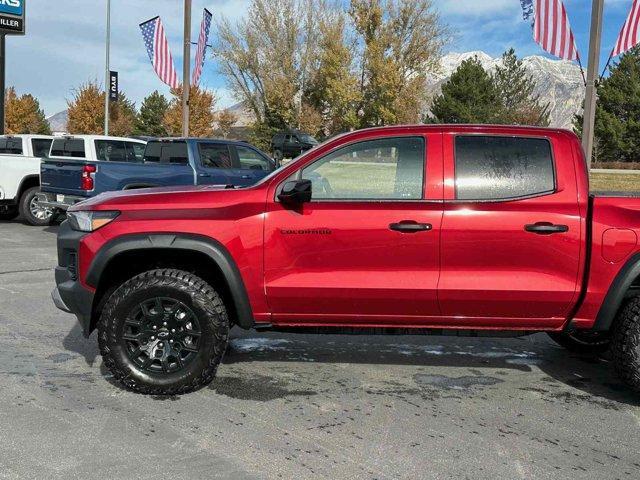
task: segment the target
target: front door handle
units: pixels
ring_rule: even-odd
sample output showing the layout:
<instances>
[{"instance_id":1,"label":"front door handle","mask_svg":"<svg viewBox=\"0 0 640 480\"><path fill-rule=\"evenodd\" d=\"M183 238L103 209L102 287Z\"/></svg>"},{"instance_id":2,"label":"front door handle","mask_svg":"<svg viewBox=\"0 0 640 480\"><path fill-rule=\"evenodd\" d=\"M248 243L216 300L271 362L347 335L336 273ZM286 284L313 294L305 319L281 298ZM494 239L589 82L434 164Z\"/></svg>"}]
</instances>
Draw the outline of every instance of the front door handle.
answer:
<instances>
[{"instance_id":1,"label":"front door handle","mask_svg":"<svg viewBox=\"0 0 640 480\"><path fill-rule=\"evenodd\" d=\"M564 233L569 231L569 227L566 225L557 225L550 222L538 222L534 224L528 224L524 226L525 231L530 232L541 235L548 235L556 233Z\"/></svg>"},{"instance_id":2,"label":"front door handle","mask_svg":"<svg viewBox=\"0 0 640 480\"><path fill-rule=\"evenodd\" d=\"M388 227L392 230L397 231L404 233L416 233L422 231L427 231L432 230L432 225L428 223L419 223L415 221L409 220L405 220L397 223L391 223Z\"/></svg>"},{"instance_id":3,"label":"front door handle","mask_svg":"<svg viewBox=\"0 0 640 480\"><path fill-rule=\"evenodd\" d=\"M205 172L201 172L200 174L199 172L199 177L211 177L211 174Z\"/></svg>"}]
</instances>

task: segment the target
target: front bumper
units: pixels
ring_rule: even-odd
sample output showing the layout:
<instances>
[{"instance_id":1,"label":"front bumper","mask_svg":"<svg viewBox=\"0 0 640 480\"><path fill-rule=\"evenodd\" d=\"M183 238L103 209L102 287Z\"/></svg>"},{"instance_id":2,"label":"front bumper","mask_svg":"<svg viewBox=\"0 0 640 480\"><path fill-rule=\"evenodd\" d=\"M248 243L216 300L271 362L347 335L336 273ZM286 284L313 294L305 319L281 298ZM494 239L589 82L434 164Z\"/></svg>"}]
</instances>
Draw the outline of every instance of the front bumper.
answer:
<instances>
[{"instance_id":1,"label":"front bumper","mask_svg":"<svg viewBox=\"0 0 640 480\"><path fill-rule=\"evenodd\" d=\"M52 292L52 299L56 307L68 313L72 313L76 316L82 327L84 335L88 337L91 332L91 321L94 293L82 285L79 280L78 269L78 252L80 241L86 234L85 232L78 232L71 229L68 220L61 224L58 234L57 244L58 248L58 265L55 269L56 288Z\"/></svg>"},{"instance_id":2,"label":"front bumper","mask_svg":"<svg viewBox=\"0 0 640 480\"><path fill-rule=\"evenodd\" d=\"M66 210L70 207L81 201L87 199L84 197L62 194L58 194L47 192L39 192L37 196L39 203L45 207L67 211Z\"/></svg>"}]
</instances>

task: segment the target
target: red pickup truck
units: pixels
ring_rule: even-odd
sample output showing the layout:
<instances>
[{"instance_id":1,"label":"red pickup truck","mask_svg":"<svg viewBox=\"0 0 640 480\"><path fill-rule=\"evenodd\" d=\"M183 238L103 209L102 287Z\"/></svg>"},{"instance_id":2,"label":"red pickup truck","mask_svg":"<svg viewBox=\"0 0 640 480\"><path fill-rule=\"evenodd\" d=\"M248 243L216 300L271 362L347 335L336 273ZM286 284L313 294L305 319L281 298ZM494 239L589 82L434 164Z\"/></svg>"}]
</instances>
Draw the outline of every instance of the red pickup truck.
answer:
<instances>
[{"instance_id":1,"label":"red pickup truck","mask_svg":"<svg viewBox=\"0 0 640 480\"><path fill-rule=\"evenodd\" d=\"M394 126L347 133L318 146L250 187L208 186L151 189L103 194L73 206L58 233L55 305L78 316L87 337L95 328L105 364L128 389L155 394L183 393L210 383L224 354L230 327L323 332L367 331L391 333L432 332L476 335L481 332L520 335L543 331L567 348L591 353L612 349L616 370L633 389L640 390L640 198L590 195L587 170L578 138L566 130L496 126Z\"/></svg>"}]
</instances>

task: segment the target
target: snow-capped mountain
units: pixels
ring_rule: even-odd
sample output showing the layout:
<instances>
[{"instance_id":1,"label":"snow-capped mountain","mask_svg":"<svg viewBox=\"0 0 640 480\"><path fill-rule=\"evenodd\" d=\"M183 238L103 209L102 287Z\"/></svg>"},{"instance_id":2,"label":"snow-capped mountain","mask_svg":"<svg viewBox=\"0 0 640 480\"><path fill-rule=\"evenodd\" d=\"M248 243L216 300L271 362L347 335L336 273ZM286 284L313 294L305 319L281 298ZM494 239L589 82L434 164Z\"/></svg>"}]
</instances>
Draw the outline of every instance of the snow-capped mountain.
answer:
<instances>
[{"instance_id":1,"label":"snow-capped mountain","mask_svg":"<svg viewBox=\"0 0 640 480\"><path fill-rule=\"evenodd\" d=\"M584 97L584 83L578 66L572 62L560 60L553 60L540 56L535 55L523 58L523 62L537 84L536 91L543 102L549 102L551 111L550 120L551 126L567 128L571 128L573 115L581 110ZM442 85L451 75L463 61L476 56L486 71L492 71L497 65L501 64L501 58L494 58L481 51L474 51L462 53L450 53L442 56L440 72L429 76L429 90L432 95L438 94Z\"/></svg>"}]
</instances>

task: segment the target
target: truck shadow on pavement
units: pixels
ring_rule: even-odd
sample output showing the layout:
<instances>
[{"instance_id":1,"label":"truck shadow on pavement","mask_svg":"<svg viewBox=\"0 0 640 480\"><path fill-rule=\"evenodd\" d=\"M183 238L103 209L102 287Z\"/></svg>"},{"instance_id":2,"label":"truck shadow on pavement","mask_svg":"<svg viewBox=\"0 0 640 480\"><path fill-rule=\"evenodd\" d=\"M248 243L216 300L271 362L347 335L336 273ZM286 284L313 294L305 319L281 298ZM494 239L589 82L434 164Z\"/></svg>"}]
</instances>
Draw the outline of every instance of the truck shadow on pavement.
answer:
<instances>
[{"instance_id":1,"label":"truck shadow on pavement","mask_svg":"<svg viewBox=\"0 0 640 480\"><path fill-rule=\"evenodd\" d=\"M470 381L469 370L476 382L491 381L508 384L513 380L514 387L522 391L538 394L545 400L570 404L590 403L603 408L618 409L620 405L640 406L640 397L619 381L610 362L604 358L583 357L566 351L541 335L516 339L470 338L425 336L318 335L243 332L234 330L217 377L210 387L217 393L245 400L269 400L290 395L312 395L317 392L299 386L292 389L275 378L244 371L243 365L255 362L297 363L296 371L300 373L317 371L320 365L354 364L359 365L420 366L429 368L430 388L467 388L456 383ZM83 337L80 326L76 324L62 342L66 350L81 355L88 366L95 368L99 363L101 372L107 381L118 388L122 388L101 363L95 333L88 340ZM433 370L439 367L451 374L451 367L462 371L456 376L448 377Z\"/></svg>"}]
</instances>

